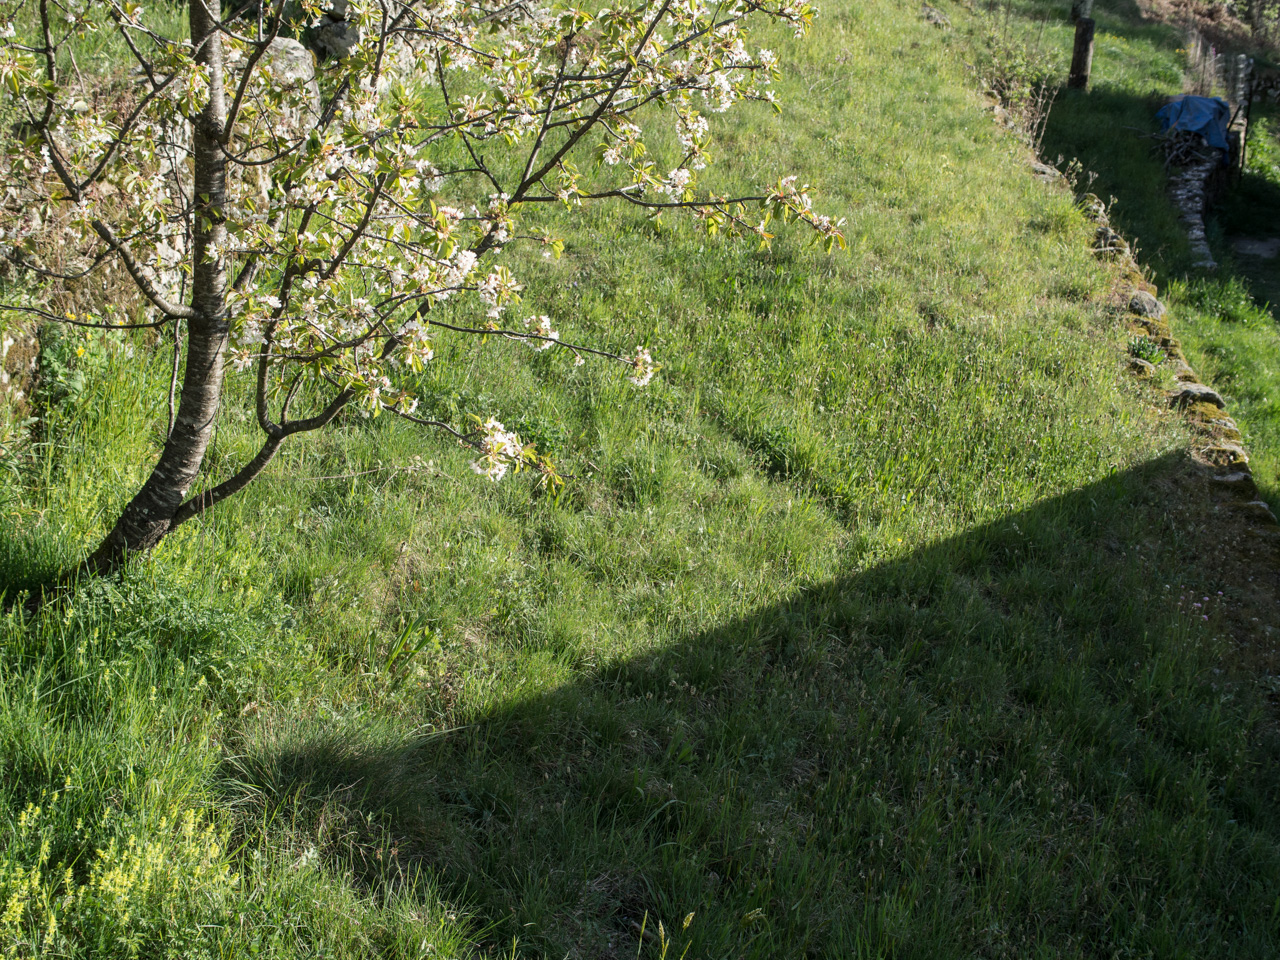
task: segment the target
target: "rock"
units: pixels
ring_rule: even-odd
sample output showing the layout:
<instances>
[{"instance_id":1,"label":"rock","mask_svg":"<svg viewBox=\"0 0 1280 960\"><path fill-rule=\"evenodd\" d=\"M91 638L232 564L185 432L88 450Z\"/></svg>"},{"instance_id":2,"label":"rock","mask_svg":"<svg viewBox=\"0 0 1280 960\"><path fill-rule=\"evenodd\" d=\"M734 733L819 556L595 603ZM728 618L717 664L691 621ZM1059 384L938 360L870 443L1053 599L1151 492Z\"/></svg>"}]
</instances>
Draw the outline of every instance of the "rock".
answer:
<instances>
[{"instance_id":1,"label":"rock","mask_svg":"<svg viewBox=\"0 0 1280 960\"><path fill-rule=\"evenodd\" d=\"M1166 340L1171 339L1171 331L1168 324L1162 320L1151 318L1140 318L1135 318L1134 322L1151 337L1158 340Z\"/></svg>"},{"instance_id":2,"label":"rock","mask_svg":"<svg viewBox=\"0 0 1280 960\"><path fill-rule=\"evenodd\" d=\"M1078 204L1083 214L1089 219L1099 223L1107 223L1107 205L1095 194L1089 193L1081 197Z\"/></svg>"},{"instance_id":3,"label":"rock","mask_svg":"<svg viewBox=\"0 0 1280 960\"><path fill-rule=\"evenodd\" d=\"M294 139L304 138L321 115L321 97L316 75L315 57L302 43L293 39L277 37L270 43L258 67L262 73L255 77L255 83L270 77L269 81L282 87L285 93L280 112L257 122L270 124L271 133ZM250 184L266 204L272 187L271 165L263 164L233 168L232 177L242 177ZM257 146L248 153L252 159L263 159L274 151L265 146ZM256 137L251 129L245 136L251 141L263 142L267 137ZM243 66L244 60L231 66L234 71Z\"/></svg>"},{"instance_id":4,"label":"rock","mask_svg":"<svg viewBox=\"0 0 1280 960\"><path fill-rule=\"evenodd\" d=\"M1175 379L1181 382L1194 383L1199 383L1198 376L1186 361L1181 359L1175 359L1170 361L1167 369L1170 369Z\"/></svg>"},{"instance_id":5,"label":"rock","mask_svg":"<svg viewBox=\"0 0 1280 960\"><path fill-rule=\"evenodd\" d=\"M271 42L262 61L280 82L288 87L295 87L302 93L305 105L299 115L286 117L286 121L296 125L313 123L320 115L321 101L315 66L315 57L302 43L292 39L278 37Z\"/></svg>"},{"instance_id":6,"label":"rock","mask_svg":"<svg viewBox=\"0 0 1280 960\"><path fill-rule=\"evenodd\" d=\"M1200 454L1203 458L1217 466L1232 471L1238 471L1248 466L1248 455L1240 445L1231 441L1222 440L1200 450Z\"/></svg>"},{"instance_id":7,"label":"rock","mask_svg":"<svg viewBox=\"0 0 1280 960\"><path fill-rule=\"evenodd\" d=\"M1101 255L1110 256L1124 256L1129 254L1130 249L1126 240L1105 224L1098 227L1095 234L1095 241L1094 252Z\"/></svg>"},{"instance_id":8,"label":"rock","mask_svg":"<svg viewBox=\"0 0 1280 960\"><path fill-rule=\"evenodd\" d=\"M1244 532L1249 536L1260 541L1265 545L1271 546L1280 545L1280 526L1266 524L1261 525L1253 525L1246 527Z\"/></svg>"},{"instance_id":9,"label":"rock","mask_svg":"<svg viewBox=\"0 0 1280 960\"><path fill-rule=\"evenodd\" d=\"M305 23L311 20L316 6L324 11L312 26L304 27L300 33L301 44L323 60L331 57L339 59L349 56L361 39L360 29L349 18L351 12L349 0L310 0L309 4L301 0L285 0L282 13L287 23ZM222 8L235 7L235 16L245 23L254 23L278 10L277 0L239 0L235 4L223 0Z\"/></svg>"},{"instance_id":10,"label":"rock","mask_svg":"<svg viewBox=\"0 0 1280 960\"><path fill-rule=\"evenodd\" d=\"M1152 378L1155 374L1155 365L1144 359L1137 357L1133 357L1129 359L1129 369L1138 376L1144 378Z\"/></svg>"},{"instance_id":11,"label":"rock","mask_svg":"<svg viewBox=\"0 0 1280 960\"><path fill-rule=\"evenodd\" d=\"M1219 394L1207 385L1195 383L1182 383L1170 396L1171 405L1184 407L1194 403L1209 403L1219 408L1225 408L1225 403Z\"/></svg>"},{"instance_id":12,"label":"rock","mask_svg":"<svg viewBox=\"0 0 1280 960\"><path fill-rule=\"evenodd\" d=\"M1183 408L1184 414L1190 419L1204 423L1220 418L1224 415L1223 410L1210 402L1194 402L1187 405Z\"/></svg>"},{"instance_id":13,"label":"rock","mask_svg":"<svg viewBox=\"0 0 1280 960\"><path fill-rule=\"evenodd\" d=\"M1166 314L1166 308L1156 297L1145 291L1136 291L1129 300L1128 307L1131 312L1139 316L1160 319Z\"/></svg>"},{"instance_id":14,"label":"rock","mask_svg":"<svg viewBox=\"0 0 1280 960\"><path fill-rule=\"evenodd\" d=\"M935 26L942 28L950 28L951 25L948 17L941 11L926 3L922 5L921 14L926 21Z\"/></svg>"},{"instance_id":15,"label":"rock","mask_svg":"<svg viewBox=\"0 0 1280 960\"><path fill-rule=\"evenodd\" d=\"M1257 500L1232 504L1234 510L1254 520L1269 526L1274 526L1278 522L1274 513L1265 501Z\"/></svg>"},{"instance_id":16,"label":"rock","mask_svg":"<svg viewBox=\"0 0 1280 960\"><path fill-rule=\"evenodd\" d=\"M309 32L310 44L320 59L345 59L361 41L361 32L357 25L347 20L348 6L347 0L334 0L329 11Z\"/></svg>"},{"instance_id":17,"label":"rock","mask_svg":"<svg viewBox=\"0 0 1280 960\"><path fill-rule=\"evenodd\" d=\"M1211 430L1214 435L1223 439L1237 441L1241 439L1242 435L1235 421L1229 417L1217 417L1204 420L1204 426Z\"/></svg>"},{"instance_id":18,"label":"rock","mask_svg":"<svg viewBox=\"0 0 1280 960\"><path fill-rule=\"evenodd\" d=\"M1030 165L1036 177L1047 182L1053 182L1057 180L1061 177L1060 171L1056 168L1050 165L1038 161L1032 160Z\"/></svg>"},{"instance_id":19,"label":"rock","mask_svg":"<svg viewBox=\"0 0 1280 960\"><path fill-rule=\"evenodd\" d=\"M1257 495L1257 488L1250 473L1246 471L1235 471L1212 477L1212 483L1220 489L1226 490L1247 498L1252 501Z\"/></svg>"}]
</instances>

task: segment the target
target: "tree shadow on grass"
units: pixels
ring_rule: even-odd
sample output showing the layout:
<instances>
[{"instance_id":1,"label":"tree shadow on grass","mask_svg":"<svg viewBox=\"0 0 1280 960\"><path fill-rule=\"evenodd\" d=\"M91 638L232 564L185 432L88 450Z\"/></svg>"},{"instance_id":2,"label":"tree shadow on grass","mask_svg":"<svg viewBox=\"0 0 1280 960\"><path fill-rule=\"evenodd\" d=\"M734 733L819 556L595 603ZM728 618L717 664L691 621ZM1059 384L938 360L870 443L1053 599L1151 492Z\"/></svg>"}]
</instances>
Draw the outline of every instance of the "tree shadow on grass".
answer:
<instances>
[{"instance_id":1,"label":"tree shadow on grass","mask_svg":"<svg viewBox=\"0 0 1280 960\"><path fill-rule=\"evenodd\" d=\"M1247 697L1226 698L1212 686L1215 651L1181 585L1152 579L1180 537L1165 508L1165 490L1186 467L1181 455L1171 455L938 543L902 553L647 654L599 665L558 688L535 683L456 730L426 737L358 721L323 725L267 715L250 728L228 787L229 798L289 811L345 867L376 889L423 870L478 920L494 953L518 937L527 955L590 957L658 956L658 943L637 944L639 925L662 920L668 933L693 912L670 955L690 944L689 957L1189 956L1211 941L1223 957L1275 955L1274 893L1280 886L1277 763L1260 755ZM528 664L570 653L546 648L529 652Z\"/></svg>"}]
</instances>

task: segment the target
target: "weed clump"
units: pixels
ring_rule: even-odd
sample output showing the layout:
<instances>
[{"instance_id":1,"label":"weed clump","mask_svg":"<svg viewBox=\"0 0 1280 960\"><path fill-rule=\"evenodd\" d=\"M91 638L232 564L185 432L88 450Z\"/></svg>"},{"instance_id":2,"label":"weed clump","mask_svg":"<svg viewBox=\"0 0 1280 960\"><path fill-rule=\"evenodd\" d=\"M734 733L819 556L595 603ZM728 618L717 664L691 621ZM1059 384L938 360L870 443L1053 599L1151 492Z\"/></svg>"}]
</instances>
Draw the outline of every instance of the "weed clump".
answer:
<instances>
[{"instance_id":1,"label":"weed clump","mask_svg":"<svg viewBox=\"0 0 1280 960\"><path fill-rule=\"evenodd\" d=\"M1023 37L1006 33L991 33L975 65L976 72L984 87L1009 114L1012 124L1027 140L1039 153L1050 109L1059 89L1060 66L1055 55L1041 45L1039 39L1034 45Z\"/></svg>"},{"instance_id":2,"label":"weed clump","mask_svg":"<svg viewBox=\"0 0 1280 960\"><path fill-rule=\"evenodd\" d=\"M1154 365L1158 365L1164 361L1165 357L1164 350L1157 341L1146 335L1131 337L1128 346L1128 351L1131 356L1145 361Z\"/></svg>"},{"instance_id":3,"label":"weed clump","mask_svg":"<svg viewBox=\"0 0 1280 960\"><path fill-rule=\"evenodd\" d=\"M224 859L227 836L190 808L161 819L158 828L149 832L121 819L110 806L92 827L77 819L72 835L81 849L69 848L60 809L66 792L55 792L39 804L29 802L19 814L0 862L0 948L5 956L86 955L96 950L105 957L122 949L132 956L162 945L175 956L205 941L203 927L222 926L232 920L229 908L241 880ZM55 843L64 854L55 860L53 852Z\"/></svg>"}]
</instances>

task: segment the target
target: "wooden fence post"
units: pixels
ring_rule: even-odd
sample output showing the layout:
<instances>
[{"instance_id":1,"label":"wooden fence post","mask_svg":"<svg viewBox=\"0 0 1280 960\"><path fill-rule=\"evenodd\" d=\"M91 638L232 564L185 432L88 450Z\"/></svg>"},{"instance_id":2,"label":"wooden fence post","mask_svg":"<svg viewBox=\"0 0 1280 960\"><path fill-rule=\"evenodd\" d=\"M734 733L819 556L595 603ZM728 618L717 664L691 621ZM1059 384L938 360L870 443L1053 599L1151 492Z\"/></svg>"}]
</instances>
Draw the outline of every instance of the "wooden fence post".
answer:
<instances>
[{"instance_id":1,"label":"wooden fence post","mask_svg":"<svg viewBox=\"0 0 1280 960\"><path fill-rule=\"evenodd\" d=\"M1250 129L1251 109L1255 93L1254 62L1251 58L1247 58L1247 62L1243 71L1244 78L1242 82L1244 111L1243 128L1240 134L1239 166L1238 170L1239 174L1244 174Z\"/></svg>"},{"instance_id":2,"label":"wooden fence post","mask_svg":"<svg viewBox=\"0 0 1280 960\"><path fill-rule=\"evenodd\" d=\"M1092 15L1093 0L1072 0L1071 14L1070 17L1072 23L1077 22L1082 18L1090 18Z\"/></svg>"},{"instance_id":3,"label":"wooden fence post","mask_svg":"<svg viewBox=\"0 0 1280 960\"><path fill-rule=\"evenodd\" d=\"M1067 87L1082 89L1088 86L1091 69L1095 23L1093 18L1083 17L1077 22L1072 61Z\"/></svg>"}]
</instances>

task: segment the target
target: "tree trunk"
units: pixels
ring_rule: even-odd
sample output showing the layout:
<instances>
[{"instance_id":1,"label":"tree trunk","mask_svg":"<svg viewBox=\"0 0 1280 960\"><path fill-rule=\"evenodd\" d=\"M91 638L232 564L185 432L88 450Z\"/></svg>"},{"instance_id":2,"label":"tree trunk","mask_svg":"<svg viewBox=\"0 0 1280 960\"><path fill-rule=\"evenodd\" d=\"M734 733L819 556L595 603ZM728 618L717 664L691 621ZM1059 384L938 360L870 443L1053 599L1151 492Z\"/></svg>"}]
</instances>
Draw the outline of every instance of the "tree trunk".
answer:
<instances>
[{"instance_id":1,"label":"tree trunk","mask_svg":"<svg viewBox=\"0 0 1280 960\"><path fill-rule=\"evenodd\" d=\"M151 549L170 531L175 513L185 500L198 475L212 433L214 420L220 406L224 375L224 357L231 330L226 308L227 270L222 254L227 236L222 214L226 196L227 161L219 143L226 120L222 50L212 13L201 0L189 3L191 34L197 61L207 66L209 82L208 103L193 125L195 215L194 219L192 304L197 316L188 322L186 367L175 424L159 460L143 487L127 506L112 530L83 565L92 572L105 573L120 565L130 553ZM218 255L209 257L211 247Z\"/></svg>"},{"instance_id":2,"label":"tree trunk","mask_svg":"<svg viewBox=\"0 0 1280 960\"><path fill-rule=\"evenodd\" d=\"M1077 22L1083 18L1092 18L1092 12L1093 0L1073 0L1072 5L1070 18L1073 23Z\"/></svg>"},{"instance_id":3,"label":"tree trunk","mask_svg":"<svg viewBox=\"0 0 1280 960\"><path fill-rule=\"evenodd\" d=\"M1073 57L1067 84L1069 88L1082 89L1087 88L1090 76L1094 45L1095 21L1091 18L1084 17L1077 22L1073 51Z\"/></svg>"}]
</instances>

